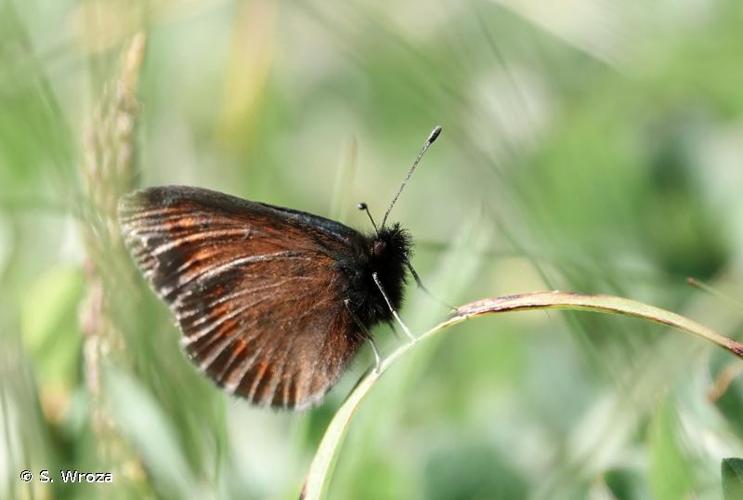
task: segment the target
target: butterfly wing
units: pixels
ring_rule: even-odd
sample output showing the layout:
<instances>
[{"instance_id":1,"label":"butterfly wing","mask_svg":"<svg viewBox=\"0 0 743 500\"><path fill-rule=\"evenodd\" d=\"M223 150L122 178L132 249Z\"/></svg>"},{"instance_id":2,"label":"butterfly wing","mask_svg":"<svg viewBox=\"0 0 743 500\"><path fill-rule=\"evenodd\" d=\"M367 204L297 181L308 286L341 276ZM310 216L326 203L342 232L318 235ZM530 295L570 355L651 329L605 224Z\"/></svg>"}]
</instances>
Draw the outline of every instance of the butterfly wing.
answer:
<instances>
[{"instance_id":1,"label":"butterfly wing","mask_svg":"<svg viewBox=\"0 0 743 500\"><path fill-rule=\"evenodd\" d=\"M347 280L339 266L339 259L352 258L352 248L362 236L351 228L318 216L248 201L204 189L169 186L143 190L124 197L119 204L119 218L126 245L145 277L175 315L183 334L182 343L189 357L218 385L257 404L289 408L304 408L318 402L337 379L346 364L358 350L363 338L343 303Z\"/></svg>"}]
</instances>

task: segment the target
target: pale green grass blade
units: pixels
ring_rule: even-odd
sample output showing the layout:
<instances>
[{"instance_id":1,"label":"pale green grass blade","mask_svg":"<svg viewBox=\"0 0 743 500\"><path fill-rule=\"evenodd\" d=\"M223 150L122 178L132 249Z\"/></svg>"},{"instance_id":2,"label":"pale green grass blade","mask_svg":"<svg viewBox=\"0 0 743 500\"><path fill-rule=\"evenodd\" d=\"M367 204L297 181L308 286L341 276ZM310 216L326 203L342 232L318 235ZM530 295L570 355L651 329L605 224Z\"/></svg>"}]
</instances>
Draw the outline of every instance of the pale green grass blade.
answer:
<instances>
[{"instance_id":1,"label":"pale green grass blade","mask_svg":"<svg viewBox=\"0 0 743 500\"><path fill-rule=\"evenodd\" d=\"M319 446L312 463L302 491L302 499L320 499L335 455L343 440L352 418L360 403L384 372L398 359L419 343L450 327L474 317L489 314L526 310L555 309L581 310L631 316L666 325L706 339L743 359L743 344L722 335L707 327L687 318L669 311L632 300L608 295L584 295L575 293L555 291L547 291L505 296L480 300L461 306L451 318L441 323L420 336L417 340L406 344L396 350L383 361L378 372L372 370L355 388L333 418Z\"/></svg>"}]
</instances>

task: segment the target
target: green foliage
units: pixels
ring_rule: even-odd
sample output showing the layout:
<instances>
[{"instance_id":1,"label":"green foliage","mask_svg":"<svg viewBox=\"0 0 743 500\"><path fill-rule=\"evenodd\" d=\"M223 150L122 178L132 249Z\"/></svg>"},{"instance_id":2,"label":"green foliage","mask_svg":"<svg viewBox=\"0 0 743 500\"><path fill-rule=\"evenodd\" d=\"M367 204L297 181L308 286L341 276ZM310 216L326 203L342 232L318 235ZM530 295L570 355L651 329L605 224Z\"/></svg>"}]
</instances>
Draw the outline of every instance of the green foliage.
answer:
<instances>
[{"instance_id":1,"label":"green foliage","mask_svg":"<svg viewBox=\"0 0 743 500\"><path fill-rule=\"evenodd\" d=\"M680 445L678 434L678 423L673 412L673 406L667 402L662 405L654 416L650 426L650 482L654 497L663 500L668 500L687 497L691 493L693 485L693 470Z\"/></svg>"},{"instance_id":2,"label":"green foliage","mask_svg":"<svg viewBox=\"0 0 743 500\"><path fill-rule=\"evenodd\" d=\"M349 226L370 229L353 205L364 199L379 218L424 138L435 123L445 128L391 214L416 236L415 266L432 292L451 304L545 288L617 295L664 307L740 340L740 306L685 284L689 274L740 301L741 131L743 116L741 1L616 4L574 1L569 9L532 2L375 3L369 0L274 2L76 0L33 2L0 0L0 422L1 498L295 498L331 417L369 365L371 354L365 348L323 407L298 415L254 409L223 394L197 373L178 348L178 334L167 311L147 288L122 250L111 215L117 196L136 185L193 184L328 216L342 215ZM698 341L634 319L541 311L473 321L422 344L387 372L355 415L328 489L330 498L578 498L611 494L618 499L689 496L703 500L721 498L719 463L726 457L743 456L743 380L734 357ZM18 481L21 469L114 470L115 484L86 487ZM448 312L412 287L401 315L417 334L439 322ZM388 355L401 341L382 327L377 342ZM737 461L723 461L723 484L733 481ZM141 51L131 50L134 33L143 33Z\"/></svg>"},{"instance_id":3,"label":"green foliage","mask_svg":"<svg viewBox=\"0 0 743 500\"><path fill-rule=\"evenodd\" d=\"M33 361L40 368L36 371L42 385L62 384L70 387L76 382L81 344L79 336L78 312L83 290L83 280L79 269L68 266L59 266L46 271L28 290L23 299L20 312L21 332L25 347L28 351Z\"/></svg>"},{"instance_id":4,"label":"green foliage","mask_svg":"<svg viewBox=\"0 0 743 500\"><path fill-rule=\"evenodd\" d=\"M743 459L737 458L726 458L721 462L722 482L724 496L725 500L735 500L743 498Z\"/></svg>"}]
</instances>

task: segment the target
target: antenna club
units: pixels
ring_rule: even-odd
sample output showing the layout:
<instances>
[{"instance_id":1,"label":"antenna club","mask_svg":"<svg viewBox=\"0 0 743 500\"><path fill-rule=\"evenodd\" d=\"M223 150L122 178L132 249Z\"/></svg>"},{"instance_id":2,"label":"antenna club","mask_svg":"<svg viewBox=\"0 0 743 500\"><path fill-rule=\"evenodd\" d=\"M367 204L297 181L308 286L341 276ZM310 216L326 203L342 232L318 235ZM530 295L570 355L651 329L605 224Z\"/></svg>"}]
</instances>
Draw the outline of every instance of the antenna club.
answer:
<instances>
[{"instance_id":1,"label":"antenna club","mask_svg":"<svg viewBox=\"0 0 743 500\"><path fill-rule=\"evenodd\" d=\"M379 234L379 230L368 208L368 206L365 202L362 202L358 203L357 208L362 211L365 211L371 223L374 228L376 233Z\"/></svg>"},{"instance_id":2,"label":"antenna club","mask_svg":"<svg viewBox=\"0 0 743 500\"><path fill-rule=\"evenodd\" d=\"M381 228L385 228L386 223L389 215L391 211L419 163L426 152L432 144L438 137L442 130L442 126L436 126L432 131L421 149L397 192L393 198L382 220Z\"/></svg>"},{"instance_id":3,"label":"antenna club","mask_svg":"<svg viewBox=\"0 0 743 500\"><path fill-rule=\"evenodd\" d=\"M443 126L437 125L432 131L427 140L427 142L429 145L433 143L439 136L443 130Z\"/></svg>"}]
</instances>

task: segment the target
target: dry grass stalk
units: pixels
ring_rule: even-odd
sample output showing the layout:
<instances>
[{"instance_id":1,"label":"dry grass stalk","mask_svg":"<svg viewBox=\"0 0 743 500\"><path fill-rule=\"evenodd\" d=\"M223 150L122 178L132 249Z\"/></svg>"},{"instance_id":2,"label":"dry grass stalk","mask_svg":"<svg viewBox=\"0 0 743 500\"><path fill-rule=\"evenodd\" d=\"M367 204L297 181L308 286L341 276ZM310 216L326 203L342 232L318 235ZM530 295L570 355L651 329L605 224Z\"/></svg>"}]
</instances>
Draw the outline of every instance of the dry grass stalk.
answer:
<instances>
[{"instance_id":1,"label":"dry grass stalk","mask_svg":"<svg viewBox=\"0 0 743 500\"><path fill-rule=\"evenodd\" d=\"M86 223L83 229L86 253L85 271L88 287L87 295L81 306L81 328L84 335L84 358L86 382L91 400L93 430L97 433L101 458L120 463L113 448L118 448L112 420L106 413L101 390L101 362L104 357L123 349L123 340L112 318L110 296L117 275L115 267L111 265L121 243L116 218L117 199L135 186L136 128L139 108L136 95L139 76L145 52L145 35L140 33L135 35L125 51L120 72L103 90L86 130L85 143L85 159L82 169L86 197L85 204Z\"/></svg>"}]
</instances>

